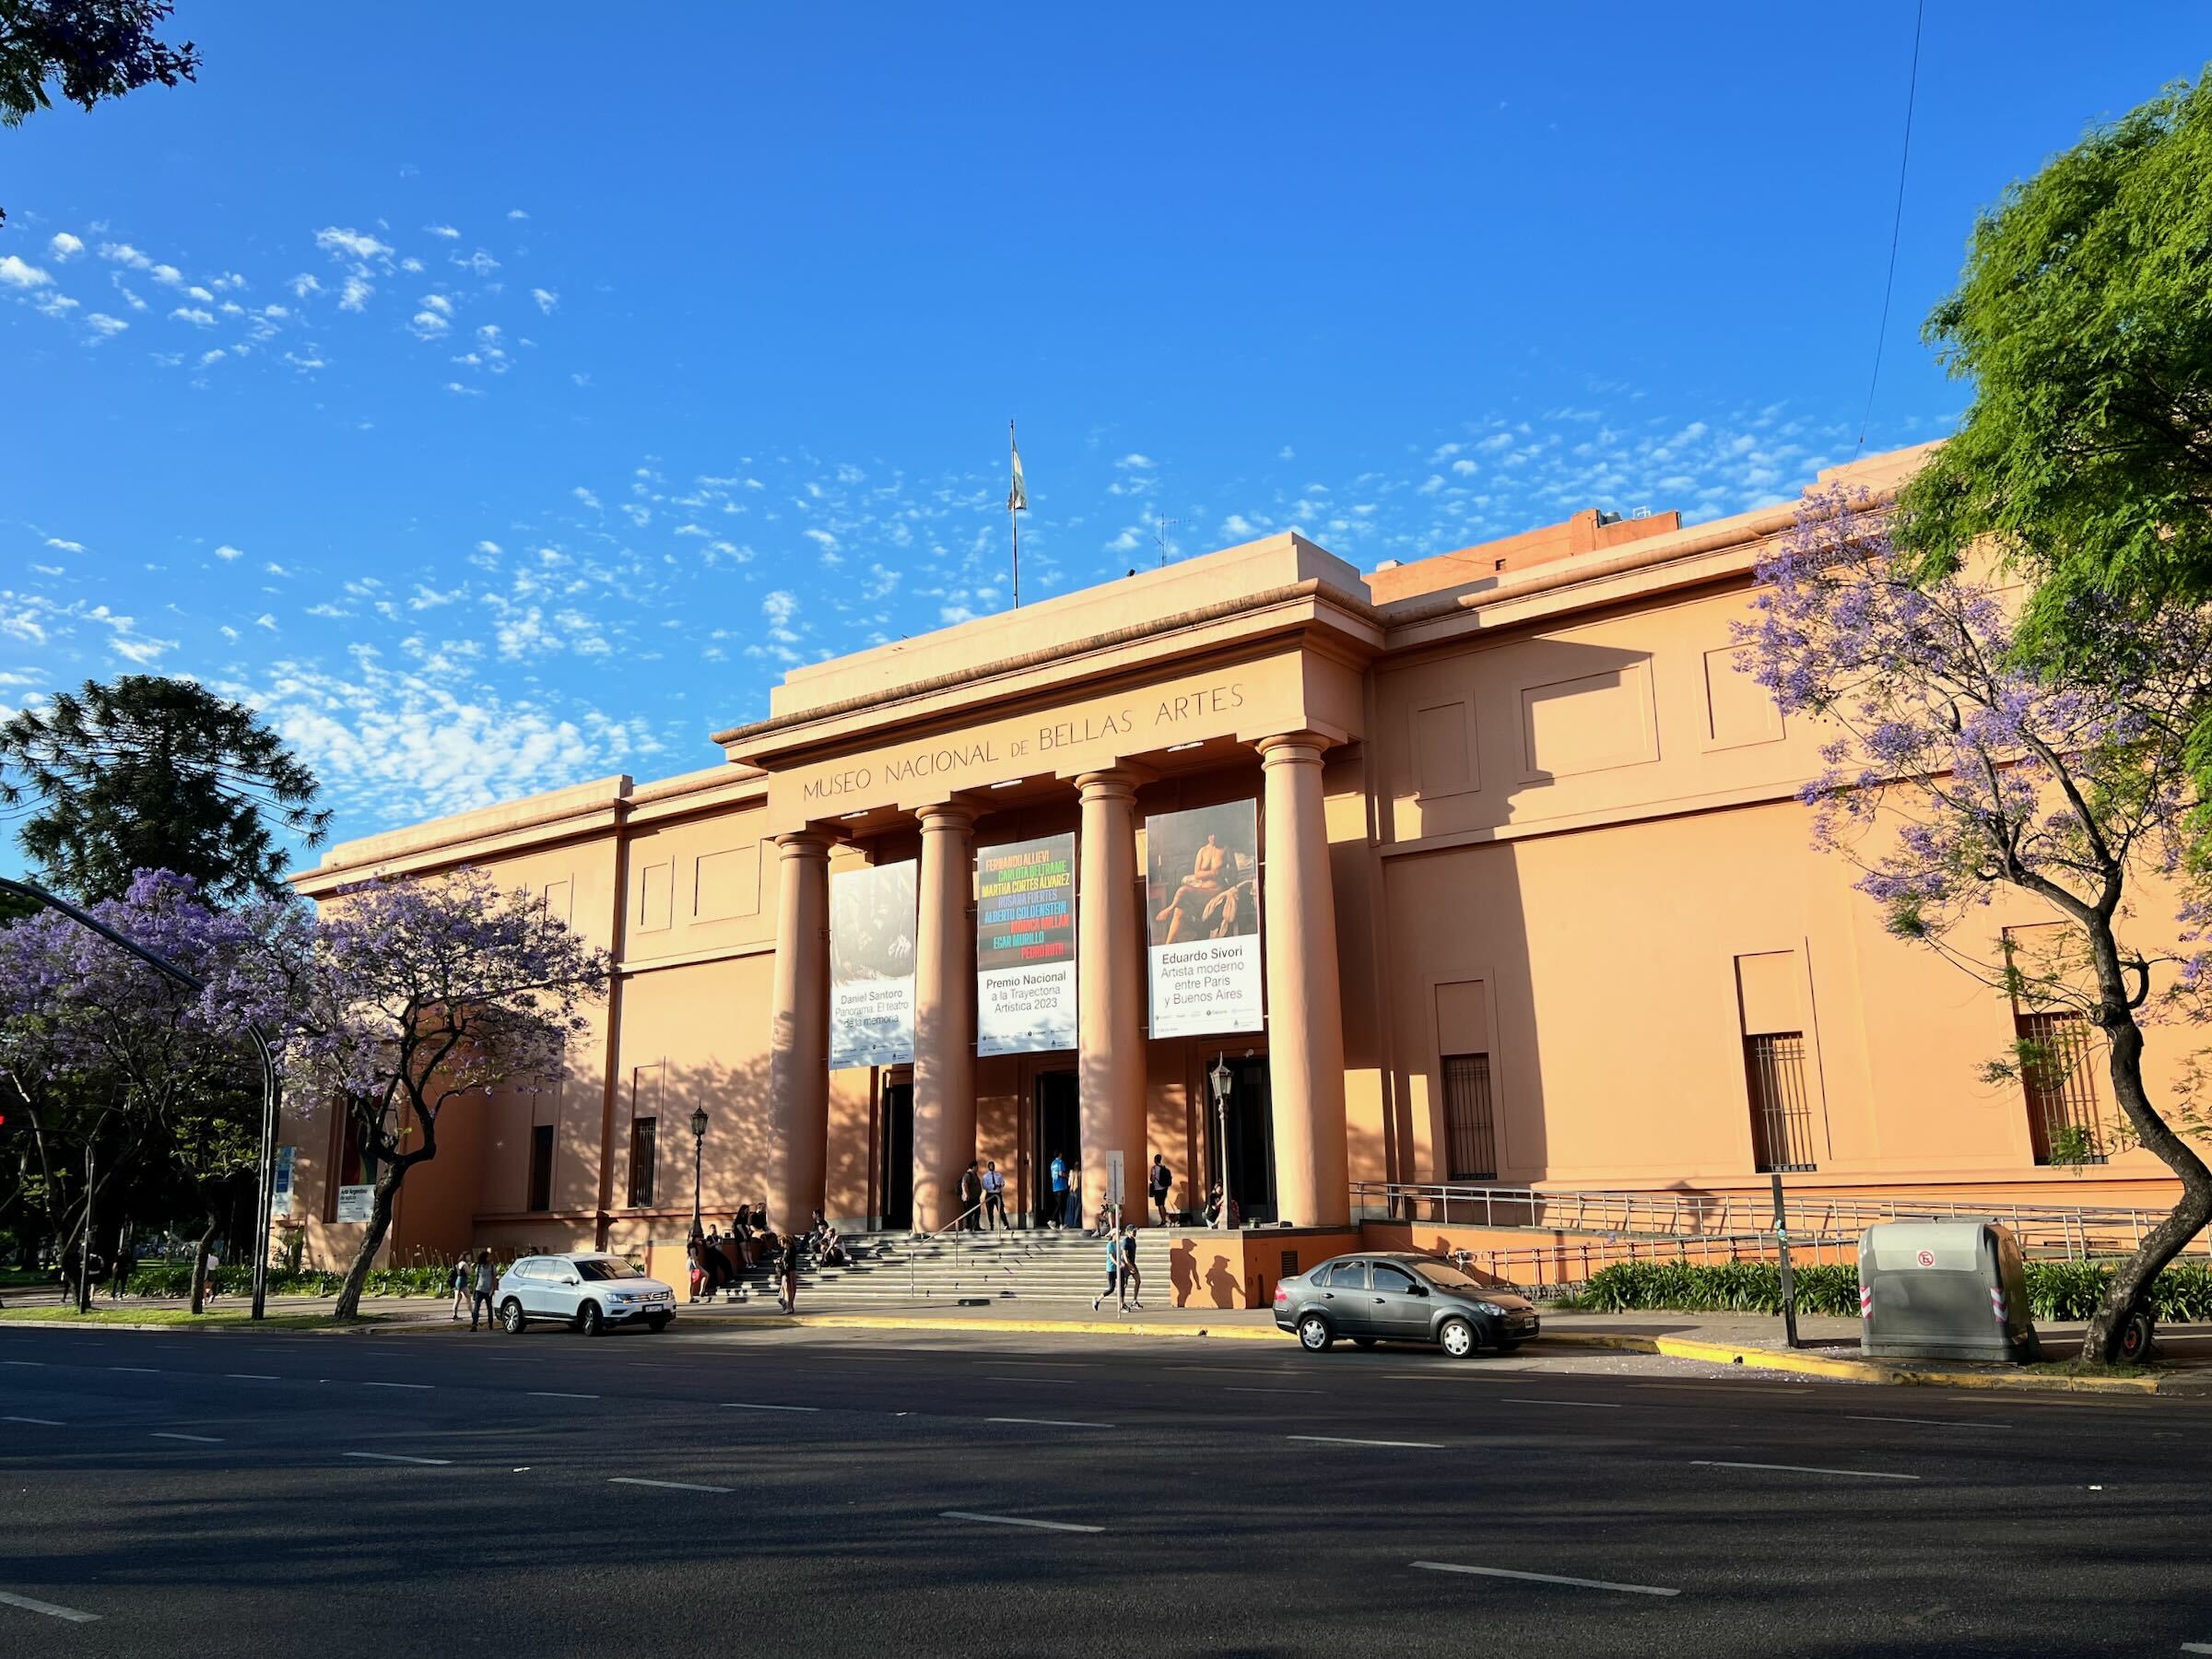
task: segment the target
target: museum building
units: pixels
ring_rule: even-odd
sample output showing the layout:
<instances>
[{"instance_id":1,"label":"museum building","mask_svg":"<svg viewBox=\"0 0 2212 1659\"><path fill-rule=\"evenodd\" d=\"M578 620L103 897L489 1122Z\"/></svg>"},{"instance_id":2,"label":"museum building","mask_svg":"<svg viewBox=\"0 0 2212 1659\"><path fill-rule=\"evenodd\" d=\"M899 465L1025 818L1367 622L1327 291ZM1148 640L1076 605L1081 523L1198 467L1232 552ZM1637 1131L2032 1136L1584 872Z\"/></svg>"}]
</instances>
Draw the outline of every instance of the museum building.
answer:
<instances>
[{"instance_id":1,"label":"museum building","mask_svg":"<svg viewBox=\"0 0 2212 1659\"><path fill-rule=\"evenodd\" d=\"M2115 1143L2097 1043L2076 1016L2021 1006L1887 933L1843 859L1814 850L1797 788L1818 769L1819 730L1783 716L1737 665L1730 625L1745 617L1758 560L1794 523L1788 504L1700 524L1589 512L1528 534L1366 573L1289 533L789 672L761 720L717 734L721 764L653 783L616 776L337 846L295 882L320 900L367 877L479 867L535 897L613 956L613 983L560 1075L447 1111L436 1159L411 1171L398 1201L393 1254L605 1247L680 1262L697 1182L710 1219L763 1202L778 1227L819 1206L849 1230L937 1229L955 1219L967 1162L995 1163L1017 1217L1048 1209L1053 1159L1068 1164L1088 1207L1120 1187L1135 1217L1153 1155L1164 1155L1186 1218L1223 1173L1245 1219L1343 1230L1404 1212L1405 1188L1453 1183L1654 1194L1762 1192L1778 1168L1796 1192L2164 1205L2172 1183L2150 1155ZM360 1158L327 1105L288 1110L291 1226L316 1261L349 1256ZM1981 1067L2026 1034L2065 1058L2030 1084L1984 1082ZM1923 451L1861 461L1819 480L1889 493ZM2049 924L2031 902L1999 900L1989 931Z\"/></svg>"}]
</instances>

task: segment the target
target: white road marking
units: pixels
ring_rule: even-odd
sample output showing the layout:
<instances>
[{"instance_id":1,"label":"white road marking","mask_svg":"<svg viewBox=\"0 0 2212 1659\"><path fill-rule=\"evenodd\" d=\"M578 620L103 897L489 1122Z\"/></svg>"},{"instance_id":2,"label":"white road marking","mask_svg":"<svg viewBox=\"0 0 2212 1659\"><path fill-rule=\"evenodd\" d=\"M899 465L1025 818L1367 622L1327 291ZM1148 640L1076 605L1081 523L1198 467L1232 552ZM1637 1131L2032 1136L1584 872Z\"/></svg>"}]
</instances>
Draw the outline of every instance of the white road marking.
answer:
<instances>
[{"instance_id":1,"label":"white road marking","mask_svg":"<svg viewBox=\"0 0 2212 1659\"><path fill-rule=\"evenodd\" d=\"M1011 1376L983 1373L981 1380L1002 1381L1025 1384L1066 1385L1076 1385L1085 1380L1053 1378L1033 1378L1023 1376Z\"/></svg>"},{"instance_id":2,"label":"white road marking","mask_svg":"<svg viewBox=\"0 0 2212 1659\"><path fill-rule=\"evenodd\" d=\"M1440 1442L1420 1442L1316 1435L1287 1435L1287 1439L1297 1441L1407 1449L1444 1449Z\"/></svg>"},{"instance_id":3,"label":"white road marking","mask_svg":"<svg viewBox=\"0 0 2212 1659\"><path fill-rule=\"evenodd\" d=\"M96 1622L100 1616L6 1592L0 1592L0 1603L72 1622Z\"/></svg>"},{"instance_id":4,"label":"white road marking","mask_svg":"<svg viewBox=\"0 0 2212 1659\"><path fill-rule=\"evenodd\" d=\"M1521 1396L1500 1396L1509 1403L1535 1404L1541 1406L1551 1406L1609 1409L1622 1409L1620 1403L1600 1402L1561 1398L1558 1399Z\"/></svg>"},{"instance_id":5,"label":"white road marking","mask_svg":"<svg viewBox=\"0 0 2212 1659\"><path fill-rule=\"evenodd\" d=\"M2212 1654L2212 1642L2201 1643L2191 1642L2182 1644L2180 1651L2186 1653Z\"/></svg>"},{"instance_id":6,"label":"white road marking","mask_svg":"<svg viewBox=\"0 0 2212 1659\"><path fill-rule=\"evenodd\" d=\"M1913 1418L1877 1416L1850 1416L1847 1420L1947 1428L1987 1429L2010 1429L2012 1424L1994 1421L1966 1419L1924 1419Z\"/></svg>"},{"instance_id":7,"label":"white road marking","mask_svg":"<svg viewBox=\"0 0 2212 1659\"><path fill-rule=\"evenodd\" d=\"M1910 1481L1917 1481L1922 1478L1919 1475L1817 1466L1712 1460L1690 1460L1693 1466L1700 1466L1785 1472L1794 1472Z\"/></svg>"},{"instance_id":8,"label":"white road marking","mask_svg":"<svg viewBox=\"0 0 2212 1659\"><path fill-rule=\"evenodd\" d=\"M987 1361L1003 1365L1027 1368L1031 1367L1059 1369L1100 1369L1100 1362L1038 1361L1009 1359L994 1359Z\"/></svg>"},{"instance_id":9,"label":"white road marking","mask_svg":"<svg viewBox=\"0 0 2212 1659\"><path fill-rule=\"evenodd\" d=\"M4 1362L11 1366L42 1368L46 1362L12 1359Z\"/></svg>"},{"instance_id":10,"label":"white road marking","mask_svg":"<svg viewBox=\"0 0 2212 1659\"><path fill-rule=\"evenodd\" d=\"M724 1402L722 1408L766 1411L811 1413L819 1412L820 1406L735 1402Z\"/></svg>"},{"instance_id":11,"label":"white road marking","mask_svg":"<svg viewBox=\"0 0 2212 1659\"><path fill-rule=\"evenodd\" d=\"M364 1452L349 1452L342 1454L345 1458L436 1466L451 1466L451 1460Z\"/></svg>"},{"instance_id":12,"label":"white road marking","mask_svg":"<svg viewBox=\"0 0 2212 1659\"><path fill-rule=\"evenodd\" d=\"M201 1443L222 1443L221 1437L215 1437L171 1431L150 1431L149 1437Z\"/></svg>"},{"instance_id":13,"label":"white road marking","mask_svg":"<svg viewBox=\"0 0 2212 1659\"><path fill-rule=\"evenodd\" d=\"M426 1390L432 1389L436 1385L414 1382L365 1381L360 1385L392 1389Z\"/></svg>"},{"instance_id":14,"label":"white road marking","mask_svg":"<svg viewBox=\"0 0 2212 1659\"><path fill-rule=\"evenodd\" d=\"M610 1484L626 1484L651 1488L727 1494L734 1488L723 1487L636 1477L610 1477Z\"/></svg>"},{"instance_id":15,"label":"white road marking","mask_svg":"<svg viewBox=\"0 0 2212 1659\"><path fill-rule=\"evenodd\" d=\"M1063 1523L1019 1517L995 1515L969 1512L948 1511L940 1512L940 1518L956 1519L980 1523L1084 1534L1099 1534L1106 1530L1100 1525Z\"/></svg>"},{"instance_id":16,"label":"white road marking","mask_svg":"<svg viewBox=\"0 0 2212 1659\"><path fill-rule=\"evenodd\" d=\"M1319 1389L1252 1385L1224 1385L1224 1392L1236 1392L1287 1394L1318 1395L1326 1392Z\"/></svg>"},{"instance_id":17,"label":"white road marking","mask_svg":"<svg viewBox=\"0 0 2212 1659\"><path fill-rule=\"evenodd\" d=\"M594 1394L566 1393L552 1391L527 1391L530 1397L559 1398L578 1400L598 1400L601 1396Z\"/></svg>"},{"instance_id":18,"label":"white road marking","mask_svg":"<svg viewBox=\"0 0 2212 1659\"><path fill-rule=\"evenodd\" d=\"M1680 1594L1679 1589L1633 1584L1495 1568L1420 1560L1410 1563L1415 1569L1500 1578L1614 1592L1671 1596Z\"/></svg>"},{"instance_id":19,"label":"white road marking","mask_svg":"<svg viewBox=\"0 0 2212 1659\"><path fill-rule=\"evenodd\" d=\"M281 1379L276 1375L254 1373L225 1373L226 1377L231 1380L248 1380L276 1381Z\"/></svg>"},{"instance_id":20,"label":"white road marking","mask_svg":"<svg viewBox=\"0 0 2212 1659\"><path fill-rule=\"evenodd\" d=\"M41 1426L60 1427L66 1426L63 1421L21 1416L11 1416L0 1418L6 1421Z\"/></svg>"},{"instance_id":21,"label":"white road marking","mask_svg":"<svg viewBox=\"0 0 2212 1659\"><path fill-rule=\"evenodd\" d=\"M110 1371L143 1374L160 1374L159 1368L149 1368L117 1366L106 1367Z\"/></svg>"},{"instance_id":22,"label":"white road marking","mask_svg":"<svg viewBox=\"0 0 2212 1659\"><path fill-rule=\"evenodd\" d=\"M1035 1426L1081 1427L1098 1429L1112 1429L1117 1426L1108 1423L1078 1420L1040 1419L1014 1417L991 1417L983 1419L990 1423Z\"/></svg>"}]
</instances>

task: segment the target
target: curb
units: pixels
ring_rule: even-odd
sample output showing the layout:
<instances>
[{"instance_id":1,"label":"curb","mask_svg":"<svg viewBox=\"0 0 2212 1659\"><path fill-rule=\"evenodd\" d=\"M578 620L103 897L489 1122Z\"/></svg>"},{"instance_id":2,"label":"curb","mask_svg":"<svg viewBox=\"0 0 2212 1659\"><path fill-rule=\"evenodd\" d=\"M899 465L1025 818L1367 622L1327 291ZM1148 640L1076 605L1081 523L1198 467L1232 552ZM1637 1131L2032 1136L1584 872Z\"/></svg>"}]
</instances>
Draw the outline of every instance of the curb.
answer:
<instances>
[{"instance_id":1,"label":"curb","mask_svg":"<svg viewBox=\"0 0 2212 1659\"><path fill-rule=\"evenodd\" d=\"M1281 1341L1285 1335L1271 1325L1238 1324L1217 1327L1152 1322L1067 1319L912 1318L896 1315L830 1314L779 1316L781 1324L798 1327L1047 1334L1115 1335L1132 1336Z\"/></svg>"},{"instance_id":2,"label":"curb","mask_svg":"<svg viewBox=\"0 0 2212 1659\"><path fill-rule=\"evenodd\" d=\"M2087 1377L1972 1371L1835 1359L1681 1337L1546 1332L1537 1343L1649 1353L1754 1369L1892 1385L1942 1386L1974 1390L2148 1394L2183 1393L2181 1388L2161 1388L2183 1379Z\"/></svg>"}]
</instances>

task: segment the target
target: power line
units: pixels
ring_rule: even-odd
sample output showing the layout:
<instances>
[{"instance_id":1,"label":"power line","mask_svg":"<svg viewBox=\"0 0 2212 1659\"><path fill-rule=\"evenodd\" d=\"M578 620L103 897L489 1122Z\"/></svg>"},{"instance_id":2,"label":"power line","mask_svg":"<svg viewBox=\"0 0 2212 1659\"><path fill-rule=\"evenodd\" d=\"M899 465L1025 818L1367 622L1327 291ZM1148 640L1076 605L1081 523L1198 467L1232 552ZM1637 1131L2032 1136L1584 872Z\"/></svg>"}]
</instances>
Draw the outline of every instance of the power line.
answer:
<instances>
[{"instance_id":1,"label":"power line","mask_svg":"<svg viewBox=\"0 0 2212 1659\"><path fill-rule=\"evenodd\" d=\"M1917 70L1924 16L1924 0L1918 0L1895 208L1883 300L1868 392L1855 453L1864 450L1878 379L1892 298L1917 85Z\"/></svg>"}]
</instances>

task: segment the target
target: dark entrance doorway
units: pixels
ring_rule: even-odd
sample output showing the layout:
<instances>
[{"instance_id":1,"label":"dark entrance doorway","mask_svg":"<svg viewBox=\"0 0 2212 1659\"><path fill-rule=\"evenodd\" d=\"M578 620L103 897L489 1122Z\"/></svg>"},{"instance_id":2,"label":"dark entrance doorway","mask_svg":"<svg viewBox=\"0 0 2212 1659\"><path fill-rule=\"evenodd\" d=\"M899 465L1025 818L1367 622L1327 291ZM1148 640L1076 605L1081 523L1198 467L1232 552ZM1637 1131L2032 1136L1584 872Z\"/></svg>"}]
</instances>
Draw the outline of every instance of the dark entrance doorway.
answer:
<instances>
[{"instance_id":1,"label":"dark entrance doorway","mask_svg":"<svg viewBox=\"0 0 2212 1659\"><path fill-rule=\"evenodd\" d=\"M1227 1125L1230 1194L1244 1224L1265 1223L1277 1219L1268 1065L1265 1054L1229 1055L1223 1059L1230 1077ZM1207 1101L1208 1187L1220 1181L1220 1149L1209 1081ZM1203 1209L1203 1195L1193 1207Z\"/></svg>"},{"instance_id":2,"label":"dark entrance doorway","mask_svg":"<svg viewBox=\"0 0 2212 1659\"><path fill-rule=\"evenodd\" d=\"M1081 1157L1079 1094L1077 1072L1057 1071L1040 1074L1035 1080L1035 1135L1032 1159L1031 1226L1057 1218L1051 1182L1051 1162L1057 1154L1072 1168L1079 1168Z\"/></svg>"},{"instance_id":3,"label":"dark entrance doorway","mask_svg":"<svg viewBox=\"0 0 2212 1659\"><path fill-rule=\"evenodd\" d=\"M913 1122L912 1081L901 1080L882 1085L883 1162L881 1166L883 1224L885 1230L911 1230L912 1224Z\"/></svg>"}]
</instances>

